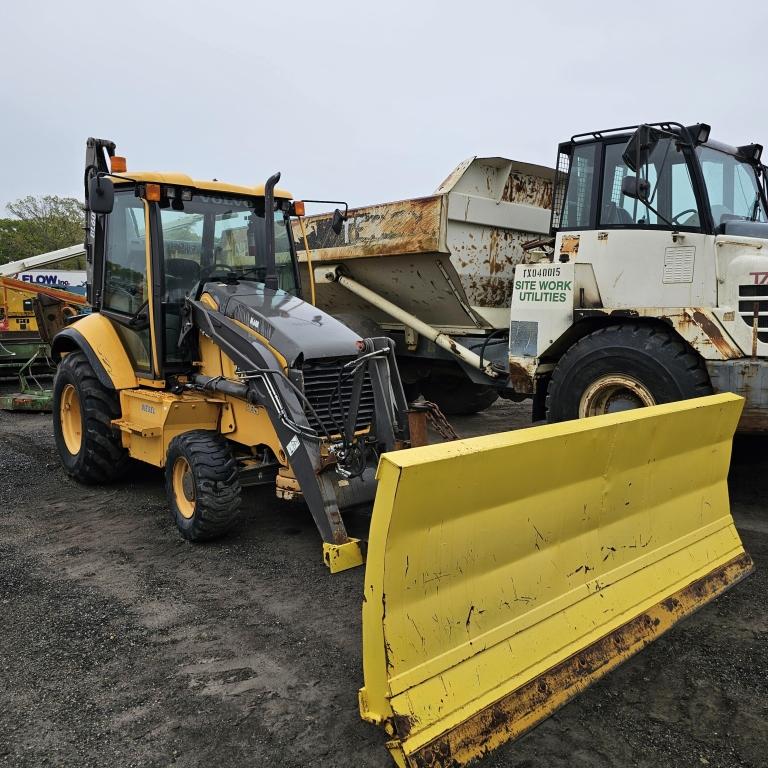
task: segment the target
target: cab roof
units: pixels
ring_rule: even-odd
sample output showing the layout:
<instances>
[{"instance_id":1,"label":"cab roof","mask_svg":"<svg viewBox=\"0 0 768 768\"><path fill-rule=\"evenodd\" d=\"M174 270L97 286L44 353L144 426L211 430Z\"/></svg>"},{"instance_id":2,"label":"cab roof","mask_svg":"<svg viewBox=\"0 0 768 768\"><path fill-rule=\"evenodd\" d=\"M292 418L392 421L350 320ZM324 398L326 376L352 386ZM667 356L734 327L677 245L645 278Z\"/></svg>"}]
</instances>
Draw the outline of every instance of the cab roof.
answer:
<instances>
[{"instance_id":1,"label":"cab roof","mask_svg":"<svg viewBox=\"0 0 768 768\"><path fill-rule=\"evenodd\" d=\"M185 187L205 191L216 192L234 195L264 197L264 184L253 186L236 185L214 180L205 180L193 179L186 174L174 172L136 171L132 172L110 174L116 184L133 182L148 183L157 183L167 185ZM292 199L291 193L283 189L275 188L274 193L275 198Z\"/></svg>"}]
</instances>

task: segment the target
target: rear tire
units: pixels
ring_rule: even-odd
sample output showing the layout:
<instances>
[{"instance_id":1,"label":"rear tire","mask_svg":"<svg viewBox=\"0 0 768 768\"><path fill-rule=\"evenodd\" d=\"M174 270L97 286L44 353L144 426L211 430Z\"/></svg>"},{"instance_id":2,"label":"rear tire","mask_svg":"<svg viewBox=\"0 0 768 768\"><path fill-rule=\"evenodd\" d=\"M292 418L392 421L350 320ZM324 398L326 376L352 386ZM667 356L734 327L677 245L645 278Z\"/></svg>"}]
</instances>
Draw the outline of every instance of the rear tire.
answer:
<instances>
[{"instance_id":1,"label":"rear tire","mask_svg":"<svg viewBox=\"0 0 768 768\"><path fill-rule=\"evenodd\" d=\"M218 433L204 430L194 430L177 436L171 441L166 459L166 489L172 516L182 536L191 541L211 540L222 535L232 527L239 517L241 501L241 486L238 476L238 468L228 441Z\"/></svg>"},{"instance_id":2,"label":"rear tire","mask_svg":"<svg viewBox=\"0 0 768 768\"><path fill-rule=\"evenodd\" d=\"M64 468L71 477L81 483L92 484L108 483L118 478L124 473L129 461L128 451L123 447L119 431L112 424L112 420L120 417L119 397L116 391L104 387L99 381L93 369L82 351L73 351L65 356L56 371L53 388L53 429L56 446Z\"/></svg>"},{"instance_id":3,"label":"rear tire","mask_svg":"<svg viewBox=\"0 0 768 768\"><path fill-rule=\"evenodd\" d=\"M600 329L582 338L563 355L552 374L546 397L547 421L555 422L687 399L712 394L708 373L702 359L691 347L670 331L651 324L629 323Z\"/></svg>"},{"instance_id":4,"label":"rear tire","mask_svg":"<svg viewBox=\"0 0 768 768\"><path fill-rule=\"evenodd\" d=\"M419 389L426 400L436 403L442 412L447 415L471 415L487 409L497 400L498 394L493 387L473 382L462 372L447 372L435 371L429 378L420 383Z\"/></svg>"}]
</instances>

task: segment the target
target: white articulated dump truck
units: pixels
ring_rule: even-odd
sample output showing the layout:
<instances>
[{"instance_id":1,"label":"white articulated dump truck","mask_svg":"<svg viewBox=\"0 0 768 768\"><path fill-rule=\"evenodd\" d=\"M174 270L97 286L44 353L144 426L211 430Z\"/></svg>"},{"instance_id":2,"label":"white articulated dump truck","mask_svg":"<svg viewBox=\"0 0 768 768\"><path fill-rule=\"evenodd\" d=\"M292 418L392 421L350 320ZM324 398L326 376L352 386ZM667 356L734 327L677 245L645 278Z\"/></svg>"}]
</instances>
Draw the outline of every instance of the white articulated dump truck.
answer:
<instances>
[{"instance_id":1,"label":"white articulated dump truck","mask_svg":"<svg viewBox=\"0 0 768 768\"><path fill-rule=\"evenodd\" d=\"M302 288L307 296L314 296L313 303L364 334L382 333L395 339L401 376L411 398L420 392L448 413L473 413L491 404L499 394L518 396L507 384L507 339L514 270L523 257L523 244L550 234L553 169L501 158L472 158L458 165L431 196L350 209L344 219L340 213L311 216L294 222L294 236L301 261ZM307 270L306 244L312 268Z\"/></svg>"},{"instance_id":2,"label":"white articulated dump truck","mask_svg":"<svg viewBox=\"0 0 768 768\"><path fill-rule=\"evenodd\" d=\"M552 220L553 241L546 248L530 252L516 269L511 308L509 372L514 390L535 396L535 417L556 421L618 411L724 391L739 393L747 399L740 426L743 431L764 431L768 426L768 222L760 145L729 146L709 140L710 126L663 123L578 135L560 146Z\"/></svg>"},{"instance_id":3,"label":"white articulated dump truck","mask_svg":"<svg viewBox=\"0 0 768 768\"><path fill-rule=\"evenodd\" d=\"M613 412L728 390L746 396L741 430L768 430L768 225L765 176L760 145L729 146L709 139L710 126L667 122L578 135L560 146L557 170L498 158L475 158L458 166L433 196L351 210L346 221L340 213L309 217L293 226L299 253L307 241L313 268L303 271L305 283L314 275L318 306L371 333L384 333L395 339L402 375L412 397L419 391L449 413L471 413L489 405L499 395L515 399L534 398L534 419L555 421Z\"/></svg>"}]
</instances>

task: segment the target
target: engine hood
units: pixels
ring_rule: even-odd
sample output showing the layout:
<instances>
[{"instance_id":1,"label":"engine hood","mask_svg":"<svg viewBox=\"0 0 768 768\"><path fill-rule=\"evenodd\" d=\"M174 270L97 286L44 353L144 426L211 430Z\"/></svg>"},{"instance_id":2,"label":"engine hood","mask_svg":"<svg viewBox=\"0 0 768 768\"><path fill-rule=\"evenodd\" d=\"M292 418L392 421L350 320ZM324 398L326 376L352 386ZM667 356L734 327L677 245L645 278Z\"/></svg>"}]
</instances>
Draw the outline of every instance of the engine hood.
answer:
<instances>
[{"instance_id":1,"label":"engine hood","mask_svg":"<svg viewBox=\"0 0 768 768\"><path fill-rule=\"evenodd\" d=\"M245 325L264 338L285 357L289 365L293 366L300 354L306 359L314 359L357 355L360 336L331 316L311 304L284 291L267 289L262 283L239 281L235 283L210 282L205 284L203 292L209 294L216 302L221 313Z\"/></svg>"},{"instance_id":2,"label":"engine hood","mask_svg":"<svg viewBox=\"0 0 768 768\"><path fill-rule=\"evenodd\" d=\"M768 223L735 219L733 220L727 220L721 224L722 233L726 235L757 238L764 239L768 239Z\"/></svg>"}]
</instances>

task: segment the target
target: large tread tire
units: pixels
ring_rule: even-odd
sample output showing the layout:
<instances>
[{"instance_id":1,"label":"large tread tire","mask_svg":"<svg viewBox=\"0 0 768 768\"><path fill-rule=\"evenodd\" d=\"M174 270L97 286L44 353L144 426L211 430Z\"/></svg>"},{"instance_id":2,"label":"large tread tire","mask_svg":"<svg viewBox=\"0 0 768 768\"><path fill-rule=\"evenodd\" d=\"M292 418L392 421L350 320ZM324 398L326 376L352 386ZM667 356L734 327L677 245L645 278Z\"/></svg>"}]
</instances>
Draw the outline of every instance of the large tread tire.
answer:
<instances>
[{"instance_id":1,"label":"large tread tire","mask_svg":"<svg viewBox=\"0 0 768 768\"><path fill-rule=\"evenodd\" d=\"M171 441L166 458L166 489L172 516L182 536L191 541L205 541L219 537L228 531L239 519L241 502L241 486L238 475L238 467L228 441L218 433L205 430L194 430L177 436ZM178 484L174 486L174 471L184 472L185 466L189 473L187 497L179 498Z\"/></svg>"},{"instance_id":2,"label":"large tread tire","mask_svg":"<svg viewBox=\"0 0 768 768\"><path fill-rule=\"evenodd\" d=\"M119 430L112 425L112 421L120 416L119 394L101 384L83 351L72 351L63 358L56 371L53 388L53 427L55 443L63 465L68 475L79 482L87 484L104 484L120 478L126 470L130 460L127 450L123 447ZM64 435L62 419L67 417L62 413L62 396L66 390L69 402L75 397L80 413L80 450L70 450Z\"/></svg>"},{"instance_id":3,"label":"large tread tire","mask_svg":"<svg viewBox=\"0 0 768 768\"><path fill-rule=\"evenodd\" d=\"M462 373L443 373L436 371L431 374L430 378L420 383L419 389L426 400L436 403L442 412L447 415L470 415L483 411L492 405L498 398L498 393L493 387L475 383Z\"/></svg>"},{"instance_id":4,"label":"large tread tire","mask_svg":"<svg viewBox=\"0 0 768 768\"><path fill-rule=\"evenodd\" d=\"M579 418L584 407L599 400L598 396L590 400L590 393L599 390L601 380L608 380L614 376L627 376L640 385L644 394L652 399L651 404L667 403L712 394L712 389L708 373L702 359L691 347L672 332L653 324L627 323L602 328L582 338L565 353L554 370L547 391L546 401L547 421L555 422ZM627 397L624 406L631 400Z\"/></svg>"}]
</instances>

